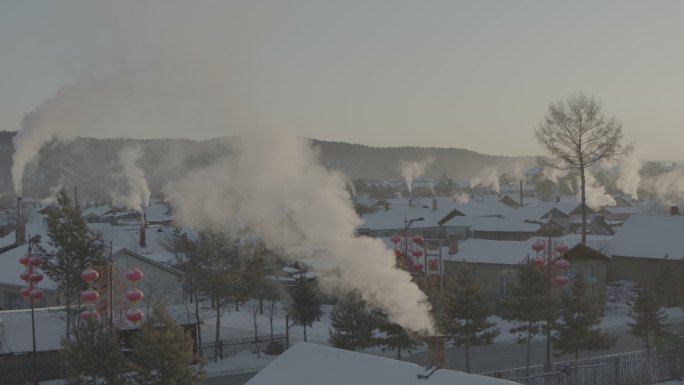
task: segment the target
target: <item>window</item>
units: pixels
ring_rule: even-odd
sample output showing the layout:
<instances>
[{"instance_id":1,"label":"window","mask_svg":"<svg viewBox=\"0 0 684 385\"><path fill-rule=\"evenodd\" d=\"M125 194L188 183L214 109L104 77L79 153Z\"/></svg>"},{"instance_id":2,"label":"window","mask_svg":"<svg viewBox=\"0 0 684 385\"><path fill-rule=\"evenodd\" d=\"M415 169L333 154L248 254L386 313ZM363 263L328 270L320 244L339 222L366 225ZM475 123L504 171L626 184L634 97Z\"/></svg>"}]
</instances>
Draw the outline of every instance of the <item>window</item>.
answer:
<instances>
[{"instance_id":1,"label":"window","mask_svg":"<svg viewBox=\"0 0 684 385\"><path fill-rule=\"evenodd\" d=\"M5 292L3 298L3 302L2 306L3 308L8 310L13 309L17 309L21 308L22 300L19 294L18 293L10 292Z\"/></svg>"},{"instance_id":2,"label":"window","mask_svg":"<svg viewBox=\"0 0 684 385\"><path fill-rule=\"evenodd\" d=\"M507 297L510 293L510 288L516 284L517 279L517 275L515 270L503 270L499 272L499 296L503 297Z\"/></svg>"}]
</instances>

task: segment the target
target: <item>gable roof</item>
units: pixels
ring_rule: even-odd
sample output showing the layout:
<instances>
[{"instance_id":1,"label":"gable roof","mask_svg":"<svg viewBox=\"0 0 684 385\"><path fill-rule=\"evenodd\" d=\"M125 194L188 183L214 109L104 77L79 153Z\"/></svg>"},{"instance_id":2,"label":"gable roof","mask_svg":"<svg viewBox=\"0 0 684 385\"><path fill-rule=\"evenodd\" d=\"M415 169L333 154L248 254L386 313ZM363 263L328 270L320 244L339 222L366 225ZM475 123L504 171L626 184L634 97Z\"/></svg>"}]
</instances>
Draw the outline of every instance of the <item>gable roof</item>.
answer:
<instances>
[{"instance_id":1,"label":"gable roof","mask_svg":"<svg viewBox=\"0 0 684 385\"><path fill-rule=\"evenodd\" d=\"M179 277L183 277L184 273L180 271L156 261L143 255L130 250L125 248L122 248L113 253L113 259L119 258L124 255L131 257L140 261L154 266L158 268L166 271Z\"/></svg>"},{"instance_id":2,"label":"gable roof","mask_svg":"<svg viewBox=\"0 0 684 385\"><path fill-rule=\"evenodd\" d=\"M666 256L670 259L684 259L684 217L665 215L632 215L617 231L609 245L609 253L613 256L635 257L661 259Z\"/></svg>"},{"instance_id":3,"label":"gable roof","mask_svg":"<svg viewBox=\"0 0 684 385\"><path fill-rule=\"evenodd\" d=\"M417 375L431 373L424 368L413 363L325 346L302 342L298 342L274 360L245 384L248 385L268 385L281 383L286 384L295 383L299 385L338 385L361 384L384 385L452 385L457 384L480 385L497 385L514 384L508 381L439 368L426 379L420 379Z\"/></svg>"},{"instance_id":4,"label":"gable roof","mask_svg":"<svg viewBox=\"0 0 684 385\"><path fill-rule=\"evenodd\" d=\"M360 229L377 230L393 230L404 229L404 223L405 219L409 219L423 217L424 221L414 221L411 226L412 229L421 228L440 227L438 221L447 214L448 210L432 210L432 208L405 207L393 207L386 211L382 210L374 213L365 214L362 218L364 223L359 226Z\"/></svg>"}]
</instances>

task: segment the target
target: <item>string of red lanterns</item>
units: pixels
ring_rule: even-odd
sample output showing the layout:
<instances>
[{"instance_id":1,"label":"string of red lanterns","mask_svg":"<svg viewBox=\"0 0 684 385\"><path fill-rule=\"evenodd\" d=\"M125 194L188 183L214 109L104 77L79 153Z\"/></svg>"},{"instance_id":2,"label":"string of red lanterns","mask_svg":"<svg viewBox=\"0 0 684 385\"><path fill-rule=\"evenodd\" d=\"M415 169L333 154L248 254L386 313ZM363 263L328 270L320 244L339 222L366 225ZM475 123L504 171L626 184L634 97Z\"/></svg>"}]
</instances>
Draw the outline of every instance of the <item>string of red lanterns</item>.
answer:
<instances>
[{"instance_id":1,"label":"string of red lanterns","mask_svg":"<svg viewBox=\"0 0 684 385\"><path fill-rule=\"evenodd\" d=\"M423 264L415 261L409 256L413 256L417 259L424 255L422 248L425 239L421 236L415 236L410 238L411 242L419 247L419 248L414 249L408 245L408 234L405 240L403 236L396 234L389 239L394 245L394 252L396 257L406 256L407 264L411 271L417 273L423 270L424 266ZM403 250L404 248L413 250Z\"/></svg>"},{"instance_id":2,"label":"string of red lanterns","mask_svg":"<svg viewBox=\"0 0 684 385\"><path fill-rule=\"evenodd\" d=\"M43 275L35 270L44 262L41 256L32 256L30 249L28 254L19 258L19 263L25 266L25 271L19 274L20 279L26 283L26 286L20 290L20 295L25 298L26 298L32 302L38 301L43 298L44 294L42 290L38 289L38 283L43 280Z\"/></svg>"},{"instance_id":3,"label":"string of red lanterns","mask_svg":"<svg viewBox=\"0 0 684 385\"><path fill-rule=\"evenodd\" d=\"M562 271L566 269L570 266L569 262L563 258L564 254L568 252L568 247L563 243L557 243L554 248L549 247L549 250L555 250L560 256L553 261L553 266ZM547 258L550 263L554 255L547 255L546 259L538 254L542 251L548 248L543 242L539 241L532 244L532 249L537 253L537 257L532 261L539 269L547 264ZM554 277L553 282L560 286L564 286L568 284L569 280L565 275L561 274Z\"/></svg>"},{"instance_id":4,"label":"string of red lanterns","mask_svg":"<svg viewBox=\"0 0 684 385\"><path fill-rule=\"evenodd\" d=\"M144 298L144 293L136 287L137 282L143 278L143 274L138 268L130 268L123 275L131 284L124 295L131 305L126 311L126 319L134 324L140 322L143 318L143 313L134 306ZM91 305L99 299L100 295L92 286L93 282L99 278L99 273L90 266L81 273L81 278L88 284L88 288L81 293L81 300L86 304ZM88 308L81 313L81 319L86 320L97 320L99 316L98 312L94 309Z\"/></svg>"}]
</instances>

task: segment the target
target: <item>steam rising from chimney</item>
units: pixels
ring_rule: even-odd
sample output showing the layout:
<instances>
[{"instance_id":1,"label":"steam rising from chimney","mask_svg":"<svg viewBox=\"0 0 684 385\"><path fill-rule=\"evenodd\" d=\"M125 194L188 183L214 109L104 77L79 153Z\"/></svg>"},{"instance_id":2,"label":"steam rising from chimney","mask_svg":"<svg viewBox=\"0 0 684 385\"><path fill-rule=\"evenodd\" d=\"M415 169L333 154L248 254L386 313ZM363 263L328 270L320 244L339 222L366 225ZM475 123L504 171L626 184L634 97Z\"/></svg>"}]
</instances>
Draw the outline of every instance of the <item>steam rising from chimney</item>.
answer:
<instances>
[{"instance_id":1,"label":"steam rising from chimney","mask_svg":"<svg viewBox=\"0 0 684 385\"><path fill-rule=\"evenodd\" d=\"M475 177L470 180L470 186L471 188L479 186L485 188L490 188L496 192L497 194L500 193L500 189L499 176L497 168L493 167L487 167L482 169L483 177Z\"/></svg>"},{"instance_id":2,"label":"steam rising from chimney","mask_svg":"<svg viewBox=\"0 0 684 385\"><path fill-rule=\"evenodd\" d=\"M339 173L328 171L321 166L315 153L308 142L288 132L279 131L244 136L231 153L204 169L196 170L166 186L165 193L178 209L177 214L183 223L201 230L228 231L238 234L251 231L261 237L268 247L281 253L292 260L313 258L309 263L317 270L322 271L321 286L328 291L334 288L358 289L366 301L387 311L393 321L413 331L431 331L433 327L426 295L412 282L409 273L395 268L395 257L381 240L355 236L355 228L362 223L354 211L345 188L346 178Z\"/></svg>"},{"instance_id":3,"label":"steam rising from chimney","mask_svg":"<svg viewBox=\"0 0 684 385\"><path fill-rule=\"evenodd\" d=\"M586 203L592 210L596 210L603 206L615 206L616 202L613 197L608 194L606 194L605 189L596 179L592 173L588 168L585 172L585 183ZM582 190L579 188L576 192L578 199L579 199ZM577 185L580 186L581 184L578 177Z\"/></svg>"},{"instance_id":4,"label":"steam rising from chimney","mask_svg":"<svg viewBox=\"0 0 684 385\"><path fill-rule=\"evenodd\" d=\"M400 164L399 168L402 175L407 186L409 194L413 193L412 192L412 184L415 178L423 175L425 171L435 160L435 156L429 156L422 161L412 162L404 160L400 160Z\"/></svg>"},{"instance_id":5,"label":"steam rising from chimney","mask_svg":"<svg viewBox=\"0 0 684 385\"><path fill-rule=\"evenodd\" d=\"M151 193L145 176L145 172L138 166L138 162L142 157L143 153L139 145L130 145L122 148L118 154L118 160L121 170L118 174L119 178L124 181L123 185L127 186L127 192L123 194L113 194L113 203L116 205L123 205L128 208L140 211L145 207L149 206L149 200Z\"/></svg>"}]
</instances>

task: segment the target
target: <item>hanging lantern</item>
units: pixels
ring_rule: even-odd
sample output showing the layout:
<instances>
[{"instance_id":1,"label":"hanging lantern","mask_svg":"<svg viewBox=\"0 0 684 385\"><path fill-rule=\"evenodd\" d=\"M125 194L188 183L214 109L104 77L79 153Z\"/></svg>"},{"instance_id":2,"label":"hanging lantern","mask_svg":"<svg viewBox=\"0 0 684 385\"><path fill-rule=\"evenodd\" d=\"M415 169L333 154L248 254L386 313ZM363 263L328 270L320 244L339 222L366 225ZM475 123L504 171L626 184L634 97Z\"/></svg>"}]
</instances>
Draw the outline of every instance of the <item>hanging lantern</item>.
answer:
<instances>
[{"instance_id":1,"label":"hanging lantern","mask_svg":"<svg viewBox=\"0 0 684 385\"><path fill-rule=\"evenodd\" d=\"M19 263L23 265L28 266L29 264L29 258L28 256L24 256L19 258Z\"/></svg>"},{"instance_id":2,"label":"hanging lantern","mask_svg":"<svg viewBox=\"0 0 684 385\"><path fill-rule=\"evenodd\" d=\"M400 242L401 241L401 237L399 235L395 235L390 238L390 239L392 243L396 244Z\"/></svg>"},{"instance_id":3,"label":"hanging lantern","mask_svg":"<svg viewBox=\"0 0 684 385\"><path fill-rule=\"evenodd\" d=\"M39 266L41 265L43 261L42 257L36 256L29 258L29 264L32 266Z\"/></svg>"},{"instance_id":4,"label":"hanging lantern","mask_svg":"<svg viewBox=\"0 0 684 385\"><path fill-rule=\"evenodd\" d=\"M143 274L139 269L135 268L131 268L125 272L125 278L129 281L133 282L137 282L138 280L142 279L143 275Z\"/></svg>"},{"instance_id":5,"label":"hanging lantern","mask_svg":"<svg viewBox=\"0 0 684 385\"><path fill-rule=\"evenodd\" d=\"M541 251L545 248L544 244L541 242L534 242L536 243L532 244L532 248L535 252L539 253Z\"/></svg>"},{"instance_id":6,"label":"hanging lantern","mask_svg":"<svg viewBox=\"0 0 684 385\"><path fill-rule=\"evenodd\" d=\"M91 320L93 321L98 319L99 315L97 311L93 310L83 310L85 311L81 312L80 317L83 321L87 321Z\"/></svg>"},{"instance_id":7,"label":"hanging lantern","mask_svg":"<svg viewBox=\"0 0 684 385\"><path fill-rule=\"evenodd\" d=\"M33 273L31 273L28 278L29 278L30 281L35 283L39 282L43 280L43 275L39 273L35 272Z\"/></svg>"},{"instance_id":8,"label":"hanging lantern","mask_svg":"<svg viewBox=\"0 0 684 385\"><path fill-rule=\"evenodd\" d=\"M20 274L20 278L24 281L28 281L31 273L29 272L31 271L26 270Z\"/></svg>"},{"instance_id":9,"label":"hanging lantern","mask_svg":"<svg viewBox=\"0 0 684 385\"><path fill-rule=\"evenodd\" d=\"M81 293L80 297L83 302L90 303L95 302L99 297L99 293L95 290L91 288L85 290Z\"/></svg>"},{"instance_id":10,"label":"hanging lantern","mask_svg":"<svg viewBox=\"0 0 684 385\"><path fill-rule=\"evenodd\" d=\"M424 241L424 238L421 236L417 236L413 237L412 241L418 245L422 245Z\"/></svg>"},{"instance_id":11,"label":"hanging lantern","mask_svg":"<svg viewBox=\"0 0 684 385\"><path fill-rule=\"evenodd\" d=\"M412 267L413 270L417 271L421 271L423 269L423 265L421 264L413 264Z\"/></svg>"},{"instance_id":12,"label":"hanging lantern","mask_svg":"<svg viewBox=\"0 0 684 385\"><path fill-rule=\"evenodd\" d=\"M556 260L554 264L557 267L561 269L565 269L569 267L570 263L566 260L561 258L561 259Z\"/></svg>"},{"instance_id":13,"label":"hanging lantern","mask_svg":"<svg viewBox=\"0 0 684 385\"><path fill-rule=\"evenodd\" d=\"M20 295L25 298L31 297L30 296L30 289L28 288L22 288L20 291Z\"/></svg>"},{"instance_id":14,"label":"hanging lantern","mask_svg":"<svg viewBox=\"0 0 684 385\"><path fill-rule=\"evenodd\" d=\"M423 255L423 251L421 250L414 250L412 253L413 256L416 257L421 257Z\"/></svg>"},{"instance_id":15,"label":"hanging lantern","mask_svg":"<svg viewBox=\"0 0 684 385\"><path fill-rule=\"evenodd\" d=\"M561 243L556 245L555 250L562 255L563 254L564 254L568 251L568 247L563 243Z\"/></svg>"},{"instance_id":16,"label":"hanging lantern","mask_svg":"<svg viewBox=\"0 0 684 385\"><path fill-rule=\"evenodd\" d=\"M127 300L133 303L136 303L143 299L144 295L142 291L141 291L136 288L129 288L125 293Z\"/></svg>"},{"instance_id":17,"label":"hanging lantern","mask_svg":"<svg viewBox=\"0 0 684 385\"><path fill-rule=\"evenodd\" d=\"M533 261L534 265L538 267L541 267L545 265L545 263L544 259L540 257L536 257Z\"/></svg>"},{"instance_id":18,"label":"hanging lantern","mask_svg":"<svg viewBox=\"0 0 684 385\"><path fill-rule=\"evenodd\" d=\"M31 300L35 301L39 300L43 298L43 291L39 289L33 289L35 290L31 290L29 295L30 295Z\"/></svg>"},{"instance_id":19,"label":"hanging lantern","mask_svg":"<svg viewBox=\"0 0 684 385\"><path fill-rule=\"evenodd\" d=\"M402 256L403 254L402 250L398 249L394 249L395 256L398 257Z\"/></svg>"},{"instance_id":20,"label":"hanging lantern","mask_svg":"<svg viewBox=\"0 0 684 385\"><path fill-rule=\"evenodd\" d=\"M99 273L94 269L91 267L86 268L81 274L81 278L86 282L90 284L94 281L99 277Z\"/></svg>"},{"instance_id":21,"label":"hanging lantern","mask_svg":"<svg viewBox=\"0 0 684 385\"><path fill-rule=\"evenodd\" d=\"M134 308L129 308L126 312L126 319L130 321L131 322L136 323L141 321L143 317L143 313L138 309Z\"/></svg>"},{"instance_id":22,"label":"hanging lantern","mask_svg":"<svg viewBox=\"0 0 684 385\"><path fill-rule=\"evenodd\" d=\"M569 281L568 278L562 275L561 275L554 277L554 282L559 285L561 286L565 286Z\"/></svg>"}]
</instances>

